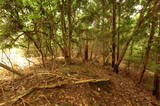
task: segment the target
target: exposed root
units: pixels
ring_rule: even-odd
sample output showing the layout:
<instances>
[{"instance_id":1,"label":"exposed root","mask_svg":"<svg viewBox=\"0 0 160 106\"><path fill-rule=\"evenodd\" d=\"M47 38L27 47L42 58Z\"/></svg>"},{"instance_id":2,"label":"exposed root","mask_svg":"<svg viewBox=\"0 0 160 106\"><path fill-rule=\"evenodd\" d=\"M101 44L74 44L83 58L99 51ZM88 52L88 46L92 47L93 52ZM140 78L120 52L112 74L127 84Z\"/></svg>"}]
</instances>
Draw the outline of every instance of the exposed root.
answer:
<instances>
[{"instance_id":1,"label":"exposed root","mask_svg":"<svg viewBox=\"0 0 160 106\"><path fill-rule=\"evenodd\" d=\"M87 80L82 80L69 82L65 81L55 83L55 84L43 86L39 86L31 88L25 91L20 95L15 97L13 97L9 100L5 101L7 102L0 103L0 106L3 106L9 104L14 104L15 103L20 99L30 94L35 91L43 89L52 89L58 87L60 87L66 85L82 84L87 83L96 83L103 82L107 82L110 80L108 79L89 79Z\"/></svg>"}]
</instances>

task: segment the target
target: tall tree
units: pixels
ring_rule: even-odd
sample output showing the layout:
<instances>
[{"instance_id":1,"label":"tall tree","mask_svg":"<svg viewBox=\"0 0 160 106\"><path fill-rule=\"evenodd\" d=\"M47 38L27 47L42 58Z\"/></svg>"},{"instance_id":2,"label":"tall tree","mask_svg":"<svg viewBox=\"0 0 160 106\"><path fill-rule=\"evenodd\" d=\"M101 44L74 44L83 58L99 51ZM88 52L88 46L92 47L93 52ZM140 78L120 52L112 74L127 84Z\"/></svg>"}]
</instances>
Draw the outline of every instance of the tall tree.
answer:
<instances>
[{"instance_id":1,"label":"tall tree","mask_svg":"<svg viewBox=\"0 0 160 106\"><path fill-rule=\"evenodd\" d=\"M141 11L139 18L137 21L136 25L135 26L129 35L129 36L123 48L122 49L120 56L118 60L114 66L114 70L117 74L119 71L119 69L118 69L121 62L125 55L127 48L128 50L129 45L133 38L133 37L139 33L142 26L144 22L144 20L148 20L147 19L152 17L152 15L154 15L158 12L159 8L158 10L160 2L159 0L155 0L153 1L148 1ZM147 7L151 5L152 5L150 9L148 11ZM144 13L147 12L146 14Z\"/></svg>"},{"instance_id":2,"label":"tall tree","mask_svg":"<svg viewBox=\"0 0 160 106\"><path fill-rule=\"evenodd\" d=\"M160 39L158 38L157 52L156 55L157 55L156 58L156 63L158 67L156 67L156 71L154 75L153 89L152 92L153 95L156 96L157 99L160 100L160 44L159 46L160 42ZM158 28L159 34L158 32L158 37L160 37L160 14L157 15L158 17L157 16L158 20Z\"/></svg>"},{"instance_id":3,"label":"tall tree","mask_svg":"<svg viewBox=\"0 0 160 106\"><path fill-rule=\"evenodd\" d=\"M65 58L66 63L69 64L71 63L71 46L72 30L72 20L71 22L72 13L71 15L72 11L71 10L72 2L73 1L69 0L67 2L63 0L61 0L60 8L61 14L61 27L62 31L63 43L63 48L61 48L64 56ZM66 13L67 15L67 22L66 19ZM66 4L67 6L67 11L66 8Z\"/></svg>"},{"instance_id":4,"label":"tall tree","mask_svg":"<svg viewBox=\"0 0 160 106\"><path fill-rule=\"evenodd\" d=\"M117 14L118 12L118 23L117 36L117 61L119 59L119 55L120 43L120 26L121 20L120 22L121 18L121 4L122 0L119 0L118 5Z\"/></svg>"}]
</instances>

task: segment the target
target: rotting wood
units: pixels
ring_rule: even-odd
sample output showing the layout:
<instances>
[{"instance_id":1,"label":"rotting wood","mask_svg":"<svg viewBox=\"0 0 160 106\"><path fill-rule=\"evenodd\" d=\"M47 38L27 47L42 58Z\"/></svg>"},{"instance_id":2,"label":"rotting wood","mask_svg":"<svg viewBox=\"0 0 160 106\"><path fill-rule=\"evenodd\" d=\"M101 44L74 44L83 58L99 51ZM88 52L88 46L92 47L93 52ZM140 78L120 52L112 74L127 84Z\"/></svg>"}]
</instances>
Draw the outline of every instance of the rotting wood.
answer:
<instances>
[{"instance_id":1,"label":"rotting wood","mask_svg":"<svg viewBox=\"0 0 160 106\"><path fill-rule=\"evenodd\" d=\"M89 79L85 80L73 81L69 82L65 81L55 83L55 84L43 86L36 86L29 89L25 91L20 95L15 97L11 97L11 99L4 102L0 103L0 106L4 106L10 104L14 104L15 103L20 99L28 95L37 90L46 89L52 89L58 87L60 87L66 85L73 85L78 84L91 83L106 82L110 81L108 80L110 79Z\"/></svg>"}]
</instances>

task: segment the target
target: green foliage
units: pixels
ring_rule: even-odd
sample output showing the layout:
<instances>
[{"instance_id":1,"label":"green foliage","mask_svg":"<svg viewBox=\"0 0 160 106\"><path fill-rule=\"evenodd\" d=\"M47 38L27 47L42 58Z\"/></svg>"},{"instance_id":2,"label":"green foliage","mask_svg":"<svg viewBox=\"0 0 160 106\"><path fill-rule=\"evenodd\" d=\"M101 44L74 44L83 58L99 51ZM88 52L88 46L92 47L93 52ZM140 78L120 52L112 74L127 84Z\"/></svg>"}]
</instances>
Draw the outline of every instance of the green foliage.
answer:
<instances>
[{"instance_id":1,"label":"green foliage","mask_svg":"<svg viewBox=\"0 0 160 106\"><path fill-rule=\"evenodd\" d=\"M155 61L151 60L150 60L147 68L150 70L155 72L156 70L160 68L160 64L157 64Z\"/></svg>"},{"instance_id":2,"label":"green foliage","mask_svg":"<svg viewBox=\"0 0 160 106\"><path fill-rule=\"evenodd\" d=\"M30 50L34 51L37 56L42 55L52 55L56 52L57 48L64 52L64 48L68 45L69 33L68 35L69 30L68 1L64 0L63 4L61 0L1 0L0 5L0 40L1 42L0 47L5 48L20 47L24 49L28 48L28 42L30 43L30 47L37 50ZM90 45L91 41L98 49L100 46L103 52L106 51L110 52L109 48L111 47L112 37L112 23L113 13L112 15L113 0L72 0L71 3L71 42L72 48L70 49L78 48L77 50L83 49L86 39ZM147 0L141 0L137 1L133 0L123 0L120 2L116 2L117 7L116 9L117 17L116 15L117 34L119 31L120 37L120 42L119 46L122 47L133 30L136 25L139 15L141 8L146 4ZM142 30L138 34L134 36L133 41L137 43L135 45L134 43L133 56L129 56L129 50L125 58L125 59L134 62L140 62L144 54L148 39L148 35L150 32L150 24L153 17L149 17L144 20L143 26L138 30ZM159 43L156 38L153 44L153 49L151 50L156 51L156 48ZM147 8L145 13L154 7L152 5L148 8ZM157 33L159 32L158 27L155 32ZM62 12L62 6L64 6L64 10ZM64 13L64 18L63 20L62 13ZM119 6L121 7L120 11L118 10ZM120 16L120 22L117 21ZM17 36L22 35L21 38ZM101 47L103 44L105 47ZM153 53L155 57L155 52ZM157 18L154 19L157 20Z\"/></svg>"}]
</instances>

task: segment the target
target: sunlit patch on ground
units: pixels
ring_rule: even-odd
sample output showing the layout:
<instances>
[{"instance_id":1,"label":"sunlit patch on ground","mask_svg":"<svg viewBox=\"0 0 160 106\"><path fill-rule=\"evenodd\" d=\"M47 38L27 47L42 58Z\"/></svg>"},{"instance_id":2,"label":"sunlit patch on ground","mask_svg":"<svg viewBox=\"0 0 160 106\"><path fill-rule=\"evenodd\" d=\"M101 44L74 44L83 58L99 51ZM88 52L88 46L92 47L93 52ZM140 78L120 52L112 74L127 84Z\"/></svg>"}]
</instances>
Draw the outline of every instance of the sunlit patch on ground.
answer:
<instances>
[{"instance_id":1,"label":"sunlit patch on ground","mask_svg":"<svg viewBox=\"0 0 160 106\"><path fill-rule=\"evenodd\" d=\"M24 55L24 54L23 50L15 48L13 48L9 50L5 50L3 53L1 50L0 55L0 62L14 68L15 69L20 70L18 69L22 69L25 70L23 69L30 67L28 66L33 66L34 64L32 63L39 63L37 59L35 58L26 58ZM8 80L14 77L15 75L12 73L7 71L1 67L0 68L0 80Z\"/></svg>"},{"instance_id":2,"label":"sunlit patch on ground","mask_svg":"<svg viewBox=\"0 0 160 106\"><path fill-rule=\"evenodd\" d=\"M28 67L29 65L32 66L33 64L31 61L30 64L28 60L32 61L36 60L32 58L25 58L25 56L23 54L23 50L17 49L18 48L13 48L11 49L9 50L11 51L7 50L4 52L7 54L2 53L1 51L0 56L1 57L0 62L4 63L9 66L15 65L16 66L18 66L23 69L24 68ZM11 64L12 62L12 65Z\"/></svg>"}]
</instances>

